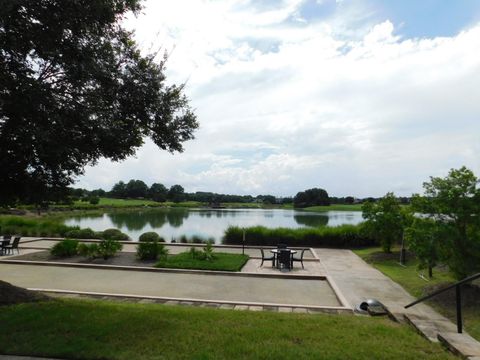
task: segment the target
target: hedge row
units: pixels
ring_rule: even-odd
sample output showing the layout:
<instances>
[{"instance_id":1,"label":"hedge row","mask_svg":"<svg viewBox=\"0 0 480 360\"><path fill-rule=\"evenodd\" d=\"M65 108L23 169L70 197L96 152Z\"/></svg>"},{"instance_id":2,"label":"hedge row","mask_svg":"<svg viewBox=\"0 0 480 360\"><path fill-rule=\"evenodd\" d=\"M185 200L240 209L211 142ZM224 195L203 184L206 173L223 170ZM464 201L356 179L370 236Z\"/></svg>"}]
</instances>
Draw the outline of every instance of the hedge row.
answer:
<instances>
[{"instance_id":1,"label":"hedge row","mask_svg":"<svg viewBox=\"0 0 480 360\"><path fill-rule=\"evenodd\" d=\"M335 227L307 228L290 229L292 228L277 228L273 229L260 226L245 228L245 244L247 245L270 246L277 246L279 243L294 247L298 246L340 248L355 248L372 246L377 245L376 241L367 235L362 230L362 225L342 225ZM230 226L225 232L223 239L223 244L238 245L242 245L243 231L244 229L236 226Z\"/></svg>"}]
</instances>

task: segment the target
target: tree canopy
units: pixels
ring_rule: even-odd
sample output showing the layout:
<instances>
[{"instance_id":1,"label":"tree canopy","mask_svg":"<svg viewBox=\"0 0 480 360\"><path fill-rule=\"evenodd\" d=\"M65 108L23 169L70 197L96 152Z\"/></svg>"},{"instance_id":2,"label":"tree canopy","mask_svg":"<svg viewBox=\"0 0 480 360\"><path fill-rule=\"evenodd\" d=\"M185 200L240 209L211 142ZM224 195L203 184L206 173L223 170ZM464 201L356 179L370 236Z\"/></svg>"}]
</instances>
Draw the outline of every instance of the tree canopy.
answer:
<instances>
[{"instance_id":1,"label":"tree canopy","mask_svg":"<svg viewBox=\"0 0 480 360\"><path fill-rule=\"evenodd\" d=\"M81 0L73 1L51 0L1 0L0 5L0 168L2 172L0 179L0 203L7 204L18 201L39 203L63 192L83 170L86 165L94 164L101 156L116 161L132 156L148 136L161 148L171 152L183 150L182 143L192 138L198 123L183 92L183 85L166 85L164 71L166 58L156 61L156 54L142 56L130 33L121 27L120 21L129 12L137 13L140 9L140 0Z\"/></svg>"},{"instance_id":2,"label":"tree canopy","mask_svg":"<svg viewBox=\"0 0 480 360\"><path fill-rule=\"evenodd\" d=\"M317 188L313 188L297 193L293 200L295 207L302 208L311 206L315 206L330 205L330 200L328 194L324 189Z\"/></svg>"}]
</instances>

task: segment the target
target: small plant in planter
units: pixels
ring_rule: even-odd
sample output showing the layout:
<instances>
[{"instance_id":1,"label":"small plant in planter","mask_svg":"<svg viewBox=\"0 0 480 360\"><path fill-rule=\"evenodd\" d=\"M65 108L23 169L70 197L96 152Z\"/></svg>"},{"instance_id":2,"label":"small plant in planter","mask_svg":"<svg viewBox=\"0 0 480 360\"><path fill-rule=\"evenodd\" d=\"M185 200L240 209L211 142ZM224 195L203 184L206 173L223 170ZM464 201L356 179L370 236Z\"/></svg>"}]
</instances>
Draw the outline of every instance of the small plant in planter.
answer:
<instances>
[{"instance_id":1,"label":"small plant in planter","mask_svg":"<svg viewBox=\"0 0 480 360\"><path fill-rule=\"evenodd\" d=\"M163 244L156 241L144 241L139 243L137 247L137 257L141 260L155 260L160 257L161 259L165 259L168 254L168 251Z\"/></svg>"},{"instance_id":2,"label":"small plant in planter","mask_svg":"<svg viewBox=\"0 0 480 360\"><path fill-rule=\"evenodd\" d=\"M203 249L204 255L205 260L210 261L211 261L214 259L213 246L212 247L213 242L210 240L208 240L206 245Z\"/></svg>"},{"instance_id":3,"label":"small plant in planter","mask_svg":"<svg viewBox=\"0 0 480 360\"><path fill-rule=\"evenodd\" d=\"M65 240L58 242L54 245L50 251L51 255L52 255L56 257L71 257L77 255L79 242L76 240L69 239L65 239Z\"/></svg>"},{"instance_id":4,"label":"small plant in planter","mask_svg":"<svg viewBox=\"0 0 480 360\"><path fill-rule=\"evenodd\" d=\"M98 251L98 244L96 243L88 244L84 243L80 243L78 246L78 251L79 255L84 256L90 259L93 259L97 257Z\"/></svg>"}]
</instances>

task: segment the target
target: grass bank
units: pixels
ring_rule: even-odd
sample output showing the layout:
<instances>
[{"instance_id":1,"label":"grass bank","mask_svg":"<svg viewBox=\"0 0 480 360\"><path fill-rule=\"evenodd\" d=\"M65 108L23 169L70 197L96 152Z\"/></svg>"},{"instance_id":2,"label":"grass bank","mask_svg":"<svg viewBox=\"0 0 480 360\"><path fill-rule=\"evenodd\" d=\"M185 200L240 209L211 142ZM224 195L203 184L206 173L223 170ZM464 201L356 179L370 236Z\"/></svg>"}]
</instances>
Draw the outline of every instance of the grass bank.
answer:
<instances>
[{"instance_id":1,"label":"grass bank","mask_svg":"<svg viewBox=\"0 0 480 360\"><path fill-rule=\"evenodd\" d=\"M360 225L343 225L335 227L305 228L299 228L295 229L289 228L275 228L273 229L260 226L249 227L244 229L236 226L230 226L225 232L223 240L223 244L230 244L241 245L243 240L243 231L245 230L246 245L275 246L280 243L284 243L290 246L327 247L338 248L356 248L370 246L374 246L376 243L374 239L364 235Z\"/></svg>"},{"instance_id":2,"label":"grass bank","mask_svg":"<svg viewBox=\"0 0 480 360\"><path fill-rule=\"evenodd\" d=\"M433 278L427 281L421 277L418 268L418 262L412 255L408 256L406 267L402 267L398 263L399 256L398 251L390 255L382 253L380 248L369 248L367 249L355 250L355 253L371 264L403 287L411 294L417 298L430 293L436 290L455 282L454 278L445 267L436 267L433 271ZM463 299L463 304L464 326L471 335L480 341L480 295L480 290L471 287L469 288L464 288ZM454 322L456 321L455 304L455 291L453 290L439 297L435 297L427 303Z\"/></svg>"},{"instance_id":3,"label":"grass bank","mask_svg":"<svg viewBox=\"0 0 480 360\"><path fill-rule=\"evenodd\" d=\"M0 327L2 334L0 353L30 355L70 359L301 359L439 359L456 359L439 345L429 342L405 325L400 325L387 319L333 315L312 315L259 312L246 312L189 307L133 304L80 300L55 300L48 302L4 307L0 313Z\"/></svg>"},{"instance_id":4,"label":"grass bank","mask_svg":"<svg viewBox=\"0 0 480 360\"><path fill-rule=\"evenodd\" d=\"M187 269L207 270L226 271L240 271L248 260L248 255L223 253L214 253L214 258L210 261L198 259L194 259L190 253L186 252L175 255L170 255L164 260L159 261L156 265L156 267L166 268Z\"/></svg>"},{"instance_id":5,"label":"grass bank","mask_svg":"<svg viewBox=\"0 0 480 360\"><path fill-rule=\"evenodd\" d=\"M78 227L64 225L59 219L21 216L10 216L6 215L4 216L0 216L0 234L6 234L28 236L54 236L63 237L67 232L78 229Z\"/></svg>"}]
</instances>

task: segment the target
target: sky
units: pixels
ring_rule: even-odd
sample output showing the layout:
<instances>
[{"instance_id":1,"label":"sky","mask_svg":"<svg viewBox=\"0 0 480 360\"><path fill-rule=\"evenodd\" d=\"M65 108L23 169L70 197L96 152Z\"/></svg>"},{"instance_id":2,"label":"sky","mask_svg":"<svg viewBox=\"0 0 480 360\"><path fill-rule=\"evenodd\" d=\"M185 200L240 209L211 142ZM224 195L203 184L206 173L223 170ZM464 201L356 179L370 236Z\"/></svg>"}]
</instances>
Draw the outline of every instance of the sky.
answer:
<instances>
[{"instance_id":1,"label":"sky","mask_svg":"<svg viewBox=\"0 0 480 360\"><path fill-rule=\"evenodd\" d=\"M378 197L392 191L400 197L422 192L422 184L432 176L446 176L449 170L465 165L480 175L480 1L475 0L206 0L147 0L139 16L127 16L123 26L136 32L134 37L145 54L160 50L169 52L166 72L168 83L182 84L200 123L195 139L185 143L185 152L173 154L160 150L148 138L135 156L117 164L102 158L96 166L88 167L75 186L90 189L101 188L108 190L119 180L141 179L149 185L157 181L168 186L180 183L187 192L208 191L217 193L288 196L312 187L324 188L332 196Z\"/></svg>"}]
</instances>

